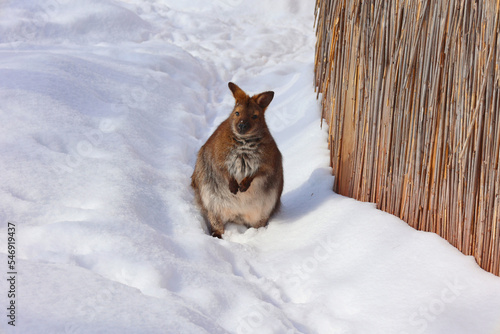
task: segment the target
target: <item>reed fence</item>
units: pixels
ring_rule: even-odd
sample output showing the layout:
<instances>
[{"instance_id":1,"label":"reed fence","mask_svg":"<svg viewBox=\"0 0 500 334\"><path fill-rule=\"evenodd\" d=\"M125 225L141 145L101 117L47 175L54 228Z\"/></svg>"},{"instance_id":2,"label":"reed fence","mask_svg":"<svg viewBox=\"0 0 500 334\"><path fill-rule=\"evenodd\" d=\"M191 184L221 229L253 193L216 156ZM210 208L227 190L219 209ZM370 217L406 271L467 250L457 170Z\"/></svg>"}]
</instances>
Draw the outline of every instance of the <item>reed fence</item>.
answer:
<instances>
[{"instance_id":1,"label":"reed fence","mask_svg":"<svg viewBox=\"0 0 500 334\"><path fill-rule=\"evenodd\" d=\"M439 234L467 255L473 255L480 266L496 275L500 275L500 174L499 170L500 132L500 49L499 26L500 0L469 1L465 0L316 0L316 23L317 35L315 77L316 89L322 100L323 117L328 124L331 164L335 178L334 191L364 201L376 202L379 208L398 216L415 228Z\"/></svg>"}]
</instances>

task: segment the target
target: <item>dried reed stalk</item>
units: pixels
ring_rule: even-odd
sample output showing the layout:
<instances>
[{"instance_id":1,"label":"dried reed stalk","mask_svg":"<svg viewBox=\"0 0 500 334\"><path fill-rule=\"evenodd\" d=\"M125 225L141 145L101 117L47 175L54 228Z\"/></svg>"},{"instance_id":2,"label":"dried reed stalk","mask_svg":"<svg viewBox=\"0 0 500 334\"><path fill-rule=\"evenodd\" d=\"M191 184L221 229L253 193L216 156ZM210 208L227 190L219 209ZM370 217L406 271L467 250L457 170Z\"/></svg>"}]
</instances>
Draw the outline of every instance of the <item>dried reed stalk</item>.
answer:
<instances>
[{"instance_id":1,"label":"dried reed stalk","mask_svg":"<svg viewBox=\"0 0 500 334\"><path fill-rule=\"evenodd\" d=\"M500 0L469 1L461 0L440 1L420 0L363 1L359 0L316 0L317 40L315 66L315 86L322 99L323 117L328 123L332 166L335 177L334 191L365 201L376 202L379 208L399 216L415 228L438 233L464 253L475 257L480 266L500 276L500 174L499 168L500 142Z\"/></svg>"}]
</instances>

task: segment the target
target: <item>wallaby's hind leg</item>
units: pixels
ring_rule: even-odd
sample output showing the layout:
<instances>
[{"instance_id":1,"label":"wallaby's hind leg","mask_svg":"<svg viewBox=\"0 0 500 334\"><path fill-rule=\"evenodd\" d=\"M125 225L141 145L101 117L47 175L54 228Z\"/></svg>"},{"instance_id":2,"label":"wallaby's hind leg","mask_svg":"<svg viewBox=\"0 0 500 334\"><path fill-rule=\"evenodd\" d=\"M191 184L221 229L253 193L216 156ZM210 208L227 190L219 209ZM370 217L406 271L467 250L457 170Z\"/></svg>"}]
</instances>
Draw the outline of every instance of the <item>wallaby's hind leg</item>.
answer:
<instances>
[{"instance_id":1,"label":"wallaby's hind leg","mask_svg":"<svg viewBox=\"0 0 500 334\"><path fill-rule=\"evenodd\" d=\"M222 238L222 234L224 233L224 224L214 213L210 212L207 214L210 225L211 233L211 235L218 238Z\"/></svg>"},{"instance_id":2,"label":"wallaby's hind leg","mask_svg":"<svg viewBox=\"0 0 500 334\"><path fill-rule=\"evenodd\" d=\"M260 220L257 225L253 226L256 228L264 227L268 224L269 218L265 218L265 219Z\"/></svg>"}]
</instances>

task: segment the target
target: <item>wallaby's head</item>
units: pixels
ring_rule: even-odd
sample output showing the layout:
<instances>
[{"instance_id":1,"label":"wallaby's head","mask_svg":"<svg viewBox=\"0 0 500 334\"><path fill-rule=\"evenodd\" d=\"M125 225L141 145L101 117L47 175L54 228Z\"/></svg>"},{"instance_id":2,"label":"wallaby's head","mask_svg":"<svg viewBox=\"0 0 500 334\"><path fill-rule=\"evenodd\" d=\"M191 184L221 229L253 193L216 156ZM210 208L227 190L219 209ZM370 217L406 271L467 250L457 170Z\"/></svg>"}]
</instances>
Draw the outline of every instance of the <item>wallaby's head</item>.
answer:
<instances>
[{"instance_id":1,"label":"wallaby's head","mask_svg":"<svg viewBox=\"0 0 500 334\"><path fill-rule=\"evenodd\" d=\"M262 134L267 128L264 117L264 113L267 107L273 99L274 92L270 91L264 92L250 97L234 83L230 82L228 85L236 101L235 106L230 117L232 130L235 135L242 138L249 138L256 137Z\"/></svg>"}]
</instances>

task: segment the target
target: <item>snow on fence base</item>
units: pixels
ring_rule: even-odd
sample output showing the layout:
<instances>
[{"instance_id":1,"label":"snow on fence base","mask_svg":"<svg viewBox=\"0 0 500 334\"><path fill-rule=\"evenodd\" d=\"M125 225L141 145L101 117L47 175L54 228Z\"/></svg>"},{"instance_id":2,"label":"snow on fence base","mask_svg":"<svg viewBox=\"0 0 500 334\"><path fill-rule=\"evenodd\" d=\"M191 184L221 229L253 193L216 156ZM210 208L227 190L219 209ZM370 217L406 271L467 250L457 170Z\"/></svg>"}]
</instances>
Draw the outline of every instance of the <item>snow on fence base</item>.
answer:
<instances>
[{"instance_id":1,"label":"snow on fence base","mask_svg":"<svg viewBox=\"0 0 500 334\"><path fill-rule=\"evenodd\" d=\"M341 194L376 203L379 208L398 216L415 228L438 233L464 253L475 257L480 266L496 275L500 275L500 173L498 169L500 145L500 45L499 23L500 1L432 1L416 0L402 1L318 0L316 4L317 47L316 52L315 84L322 100L323 116L328 123L332 166L335 179L334 190Z\"/></svg>"}]
</instances>

